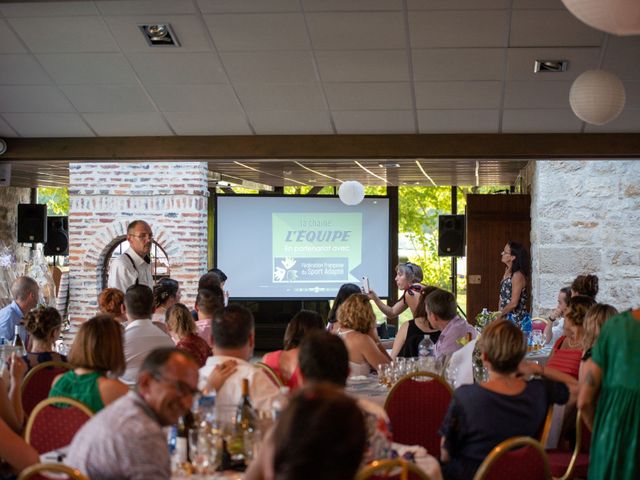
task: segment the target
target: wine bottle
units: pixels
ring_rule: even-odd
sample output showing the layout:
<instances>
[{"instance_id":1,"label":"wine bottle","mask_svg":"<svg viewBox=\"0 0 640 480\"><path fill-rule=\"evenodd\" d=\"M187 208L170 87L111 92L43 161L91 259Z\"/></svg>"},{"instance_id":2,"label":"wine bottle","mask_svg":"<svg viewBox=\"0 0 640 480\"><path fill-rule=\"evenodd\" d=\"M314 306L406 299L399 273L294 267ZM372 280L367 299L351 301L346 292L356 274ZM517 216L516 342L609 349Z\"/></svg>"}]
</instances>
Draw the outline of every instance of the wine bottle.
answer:
<instances>
[{"instance_id":1,"label":"wine bottle","mask_svg":"<svg viewBox=\"0 0 640 480\"><path fill-rule=\"evenodd\" d=\"M249 393L249 379L242 379L242 397L236 413L236 424L244 431L254 431L256 428L257 420L258 416L256 411L251 404Z\"/></svg>"},{"instance_id":2,"label":"wine bottle","mask_svg":"<svg viewBox=\"0 0 640 480\"><path fill-rule=\"evenodd\" d=\"M18 325L15 325L14 330L14 337L13 342L12 344L17 355L22 356L26 354L26 351L22 339L19 334L20 328Z\"/></svg>"},{"instance_id":3,"label":"wine bottle","mask_svg":"<svg viewBox=\"0 0 640 480\"><path fill-rule=\"evenodd\" d=\"M186 423L184 417L181 417L178 422L177 426L176 445L175 443L176 448L175 451L178 464L182 464L189 461L189 451L188 453L189 445L188 439L189 435L188 428Z\"/></svg>"}]
</instances>

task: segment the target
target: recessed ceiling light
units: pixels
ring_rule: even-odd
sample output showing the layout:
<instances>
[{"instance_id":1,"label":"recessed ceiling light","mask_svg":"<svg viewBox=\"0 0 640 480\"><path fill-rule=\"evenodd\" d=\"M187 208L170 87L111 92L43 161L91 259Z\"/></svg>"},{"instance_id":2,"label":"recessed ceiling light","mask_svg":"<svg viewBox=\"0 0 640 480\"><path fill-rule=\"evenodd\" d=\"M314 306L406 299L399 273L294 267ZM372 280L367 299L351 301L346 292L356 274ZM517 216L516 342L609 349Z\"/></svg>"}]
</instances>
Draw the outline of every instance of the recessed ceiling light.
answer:
<instances>
[{"instance_id":1,"label":"recessed ceiling light","mask_svg":"<svg viewBox=\"0 0 640 480\"><path fill-rule=\"evenodd\" d=\"M559 73L567 71L568 67L568 60L536 60L534 63L534 73Z\"/></svg>"},{"instance_id":2,"label":"recessed ceiling light","mask_svg":"<svg viewBox=\"0 0 640 480\"><path fill-rule=\"evenodd\" d=\"M399 168L402 166L398 163L392 162L387 162L383 163L379 163L378 166L381 168Z\"/></svg>"},{"instance_id":3,"label":"recessed ceiling light","mask_svg":"<svg viewBox=\"0 0 640 480\"><path fill-rule=\"evenodd\" d=\"M142 31L149 46L172 46L176 47L180 45L175 34L172 29L170 24L142 24L138 25L141 31Z\"/></svg>"}]
</instances>

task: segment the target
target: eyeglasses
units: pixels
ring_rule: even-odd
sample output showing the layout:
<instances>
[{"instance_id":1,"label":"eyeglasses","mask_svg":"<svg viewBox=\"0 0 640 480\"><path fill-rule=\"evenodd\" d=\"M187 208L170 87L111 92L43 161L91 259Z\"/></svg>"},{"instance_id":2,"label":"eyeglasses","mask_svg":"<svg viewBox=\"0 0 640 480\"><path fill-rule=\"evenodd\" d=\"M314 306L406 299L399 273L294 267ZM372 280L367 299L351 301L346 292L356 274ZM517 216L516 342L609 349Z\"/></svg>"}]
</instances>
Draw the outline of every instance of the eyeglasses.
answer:
<instances>
[{"instance_id":1,"label":"eyeglasses","mask_svg":"<svg viewBox=\"0 0 640 480\"><path fill-rule=\"evenodd\" d=\"M130 236L144 240L148 240L147 239L151 240L154 238L152 234L140 234L138 235L130 234Z\"/></svg>"},{"instance_id":2,"label":"eyeglasses","mask_svg":"<svg viewBox=\"0 0 640 480\"><path fill-rule=\"evenodd\" d=\"M195 396L200 394L202 392L197 388L193 388L181 381L177 380L169 379L158 373L153 375L154 379L171 385L179 392L181 396Z\"/></svg>"}]
</instances>

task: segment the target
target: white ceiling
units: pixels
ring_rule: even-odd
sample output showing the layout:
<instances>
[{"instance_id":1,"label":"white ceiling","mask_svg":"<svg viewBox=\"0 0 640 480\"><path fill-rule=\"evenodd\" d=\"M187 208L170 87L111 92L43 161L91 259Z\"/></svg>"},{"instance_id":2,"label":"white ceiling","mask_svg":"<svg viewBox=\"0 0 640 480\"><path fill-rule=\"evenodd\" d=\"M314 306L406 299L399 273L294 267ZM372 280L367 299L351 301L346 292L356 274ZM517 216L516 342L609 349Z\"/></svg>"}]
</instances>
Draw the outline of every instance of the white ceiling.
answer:
<instances>
[{"instance_id":1,"label":"white ceiling","mask_svg":"<svg viewBox=\"0 0 640 480\"><path fill-rule=\"evenodd\" d=\"M612 37L585 26L568 13L559 0L117 0L109 1L30 2L0 3L0 137L46 137L265 134L597 132L601 131L640 132L640 37ZM627 106L618 119L603 127L585 126L569 109L568 94L572 81L584 70L602 67L620 76L627 91ZM169 22L182 45L178 48L148 47L137 24ZM533 74L535 59L568 59L569 71L557 74Z\"/></svg>"}]
</instances>

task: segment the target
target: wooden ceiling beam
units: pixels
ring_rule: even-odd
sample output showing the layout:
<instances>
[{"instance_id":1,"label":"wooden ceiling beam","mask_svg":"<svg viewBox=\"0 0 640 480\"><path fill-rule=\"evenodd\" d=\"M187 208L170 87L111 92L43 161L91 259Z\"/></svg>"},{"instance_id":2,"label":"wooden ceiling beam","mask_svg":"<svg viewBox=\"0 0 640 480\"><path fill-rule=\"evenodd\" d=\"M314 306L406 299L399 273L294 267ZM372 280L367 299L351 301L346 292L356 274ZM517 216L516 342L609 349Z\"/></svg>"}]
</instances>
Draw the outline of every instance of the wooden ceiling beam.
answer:
<instances>
[{"instance_id":1,"label":"wooden ceiling beam","mask_svg":"<svg viewBox=\"0 0 640 480\"><path fill-rule=\"evenodd\" d=\"M0 161L50 161L97 162L108 161L181 161L231 159L333 159L339 160L363 158L377 159L412 158L437 159L491 159L504 160L527 159L617 159L640 158L640 133L602 133L598 134L462 134L334 135L214 136L58 138L7 138L7 152L0 157Z\"/></svg>"}]
</instances>

